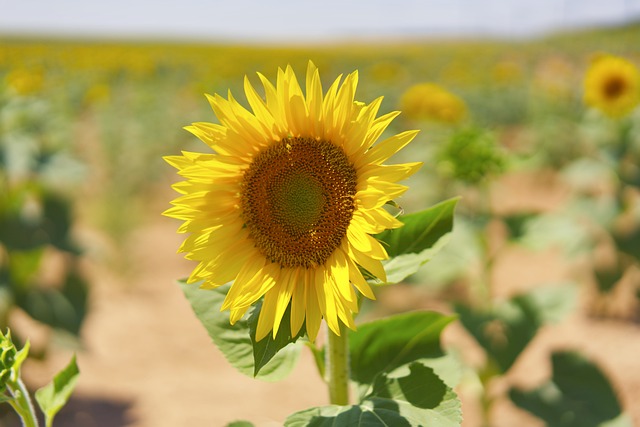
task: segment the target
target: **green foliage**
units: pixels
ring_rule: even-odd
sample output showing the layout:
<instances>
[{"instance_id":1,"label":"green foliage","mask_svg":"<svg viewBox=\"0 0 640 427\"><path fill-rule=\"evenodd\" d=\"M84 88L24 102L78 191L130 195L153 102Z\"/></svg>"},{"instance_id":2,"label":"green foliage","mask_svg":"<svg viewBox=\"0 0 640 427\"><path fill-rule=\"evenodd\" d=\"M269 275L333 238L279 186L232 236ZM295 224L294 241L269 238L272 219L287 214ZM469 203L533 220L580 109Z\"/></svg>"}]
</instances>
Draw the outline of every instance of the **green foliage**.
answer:
<instances>
[{"instance_id":1,"label":"green foliage","mask_svg":"<svg viewBox=\"0 0 640 427\"><path fill-rule=\"evenodd\" d=\"M603 372L595 365L576 352L557 352L552 354L552 367L553 375L550 381L533 390L525 391L518 389L510 389L510 396L515 404L544 420L549 427L631 427L632 422L622 411L614 390Z\"/></svg>"},{"instance_id":2,"label":"green foliage","mask_svg":"<svg viewBox=\"0 0 640 427\"><path fill-rule=\"evenodd\" d=\"M79 370L77 366L75 356L74 356L66 367L55 376L52 382L38 390L35 395L37 401L41 409L45 415L46 425L48 427L52 425L54 417L67 402L73 391L79 377Z\"/></svg>"},{"instance_id":3,"label":"green foliage","mask_svg":"<svg viewBox=\"0 0 640 427\"><path fill-rule=\"evenodd\" d=\"M251 339L253 347L254 363L254 377L258 375L259 371L269 363L276 355L280 350L284 349L287 345L295 343L298 339L304 336L306 329L304 323L296 337L291 337L290 316L291 309L290 304L286 309L281 322L279 330L275 337L271 334L259 341L255 339L260 311L262 306L262 302L258 302L252 310L247 320Z\"/></svg>"},{"instance_id":4,"label":"green foliage","mask_svg":"<svg viewBox=\"0 0 640 427\"><path fill-rule=\"evenodd\" d=\"M596 266L594 271L599 291L603 293L611 292L614 288L616 284L620 281L626 270L627 266L622 262L620 258L617 258L614 262L608 265Z\"/></svg>"},{"instance_id":5,"label":"green foliage","mask_svg":"<svg viewBox=\"0 0 640 427\"><path fill-rule=\"evenodd\" d=\"M470 184L478 184L486 178L499 175L506 170L506 154L499 147L493 135L484 130L477 128L469 128L457 132L441 147L438 157L440 167L455 179Z\"/></svg>"},{"instance_id":6,"label":"green foliage","mask_svg":"<svg viewBox=\"0 0 640 427\"><path fill-rule=\"evenodd\" d=\"M226 427L254 427L254 424L250 423L252 422L244 421L233 421L235 422L228 423Z\"/></svg>"},{"instance_id":7,"label":"green foliage","mask_svg":"<svg viewBox=\"0 0 640 427\"><path fill-rule=\"evenodd\" d=\"M572 287L565 286L557 288L540 288L527 294L517 296L507 301L496 304L490 310L479 310L458 303L455 308L460 317L460 321L467 330L484 349L501 373L508 371L519 356L535 336L539 328L546 323L557 322L573 308L576 298L575 291Z\"/></svg>"},{"instance_id":8,"label":"green foliage","mask_svg":"<svg viewBox=\"0 0 640 427\"><path fill-rule=\"evenodd\" d=\"M285 422L285 427L333 427L396 426L401 427L405 426L458 427L462 420L460 403L455 393L434 373L433 369L418 362L408 364L408 374L401 376L392 376L384 373L377 376L370 393L361 400L358 405L344 406L333 405L308 409L289 416Z\"/></svg>"},{"instance_id":9,"label":"green foliage","mask_svg":"<svg viewBox=\"0 0 640 427\"><path fill-rule=\"evenodd\" d=\"M424 358L436 358L443 355L440 345L440 335L445 326L456 318L426 311L401 314L359 325L358 330L350 333L349 340L351 359L351 375L353 380L361 384L371 384L376 376L385 372L390 372L402 365Z\"/></svg>"},{"instance_id":10,"label":"green foliage","mask_svg":"<svg viewBox=\"0 0 640 427\"><path fill-rule=\"evenodd\" d=\"M231 364L243 374L267 381L277 381L287 376L294 367L298 359L301 347L297 345L286 345L296 341L297 337L293 338L289 337L290 329L283 318L283 325L275 339L270 335L258 343L254 341L258 310L254 308L247 318L240 319L235 325L230 325L228 312L221 312L220 308L230 285L226 285L212 290L200 289L197 284L187 284L181 280L180 285L196 316L205 328L213 341Z\"/></svg>"},{"instance_id":11,"label":"green foliage","mask_svg":"<svg viewBox=\"0 0 640 427\"><path fill-rule=\"evenodd\" d=\"M447 243L453 227L453 213L459 198L455 198L437 204L429 208L419 212L401 216L397 218L405 224L402 228L385 231L375 236L385 245L390 259L385 263L384 267L387 274L387 283L397 283L418 271L419 268L433 258Z\"/></svg>"},{"instance_id":12,"label":"green foliage","mask_svg":"<svg viewBox=\"0 0 640 427\"><path fill-rule=\"evenodd\" d=\"M77 176L70 172L80 168L65 152L68 136L64 130L59 129L59 123L48 100L35 97L10 96L0 92L0 205L0 278L2 301L0 308L0 328L7 327L10 313L15 307L21 309L34 319L57 330L68 332L78 336L87 308L88 286L82 275L78 266L80 251L72 236L74 220L72 201L67 192ZM41 274L43 267L53 259L60 266L61 275L44 283ZM20 336L20 329L13 329L16 336Z\"/></svg>"},{"instance_id":13,"label":"green foliage","mask_svg":"<svg viewBox=\"0 0 640 427\"><path fill-rule=\"evenodd\" d=\"M20 377L20 367L28 355L29 347L29 342L18 352L12 340L10 330L4 335L0 330L0 368L1 372L0 403L8 402L20 417L25 427L37 427L37 418L31 400L30 394L24 386ZM47 427L51 427L54 417L67 402L73 391L79 376L79 372L74 355L68 365L56 375L51 383L38 390L35 396L39 406L44 414Z\"/></svg>"},{"instance_id":14,"label":"green foliage","mask_svg":"<svg viewBox=\"0 0 640 427\"><path fill-rule=\"evenodd\" d=\"M5 391L7 382L11 380L15 369L14 367L17 350L11 339L10 332L9 330L5 336L0 330L0 391Z\"/></svg>"}]
</instances>

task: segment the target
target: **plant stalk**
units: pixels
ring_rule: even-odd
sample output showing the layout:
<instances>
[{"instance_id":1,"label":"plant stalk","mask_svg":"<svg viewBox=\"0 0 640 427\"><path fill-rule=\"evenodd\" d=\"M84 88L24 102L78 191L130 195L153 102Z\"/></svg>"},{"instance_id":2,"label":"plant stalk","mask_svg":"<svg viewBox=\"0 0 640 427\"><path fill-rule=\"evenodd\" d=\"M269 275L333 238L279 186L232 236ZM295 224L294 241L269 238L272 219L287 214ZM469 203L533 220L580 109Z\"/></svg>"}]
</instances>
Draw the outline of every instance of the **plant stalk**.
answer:
<instances>
[{"instance_id":1,"label":"plant stalk","mask_svg":"<svg viewBox=\"0 0 640 427\"><path fill-rule=\"evenodd\" d=\"M349 361L348 338L346 327L340 322L340 335L337 335L329 329L328 333L327 352L327 368L330 403L337 405L349 405Z\"/></svg>"},{"instance_id":2,"label":"plant stalk","mask_svg":"<svg viewBox=\"0 0 640 427\"><path fill-rule=\"evenodd\" d=\"M39 427L34 407L31 401L29 393L21 379L19 378L14 382L8 383L7 385L14 399L9 402L14 409L21 418L23 427Z\"/></svg>"}]
</instances>

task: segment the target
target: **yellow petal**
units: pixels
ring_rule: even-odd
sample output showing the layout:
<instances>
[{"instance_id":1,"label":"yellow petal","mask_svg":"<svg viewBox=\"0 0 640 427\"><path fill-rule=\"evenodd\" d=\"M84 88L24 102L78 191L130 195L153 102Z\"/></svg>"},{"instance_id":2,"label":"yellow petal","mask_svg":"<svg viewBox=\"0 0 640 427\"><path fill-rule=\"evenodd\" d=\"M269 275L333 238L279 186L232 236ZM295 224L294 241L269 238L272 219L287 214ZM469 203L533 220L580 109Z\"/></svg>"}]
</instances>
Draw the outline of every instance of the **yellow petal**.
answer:
<instances>
[{"instance_id":1,"label":"yellow petal","mask_svg":"<svg viewBox=\"0 0 640 427\"><path fill-rule=\"evenodd\" d=\"M362 253L349 244L348 249L348 253L351 258L359 265L365 269L370 273L379 279L383 282L387 282L386 273L380 261L372 258Z\"/></svg>"},{"instance_id":2,"label":"yellow petal","mask_svg":"<svg viewBox=\"0 0 640 427\"><path fill-rule=\"evenodd\" d=\"M243 307L232 309L230 311L230 324L233 325L244 316L249 307L250 306L245 306L247 307Z\"/></svg>"},{"instance_id":3,"label":"yellow petal","mask_svg":"<svg viewBox=\"0 0 640 427\"><path fill-rule=\"evenodd\" d=\"M366 163L370 163L379 164L387 160L413 140L419 131L414 130L412 131L406 131L386 139L373 146L365 155Z\"/></svg>"},{"instance_id":4,"label":"yellow petal","mask_svg":"<svg viewBox=\"0 0 640 427\"><path fill-rule=\"evenodd\" d=\"M359 270L356 264L347 256L347 260L349 271L349 280L356 288L361 294L370 299L375 300L375 296L371 288L362 275ZM345 245L344 250L348 250Z\"/></svg>"},{"instance_id":5,"label":"yellow petal","mask_svg":"<svg viewBox=\"0 0 640 427\"><path fill-rule=\"evenodd\" d=\"M312 62L310 61L307 69L306 86L306 97L307 109L309 116L309 132L312 137L320 137L319 130L322 125L323 115L323 98L322 87L318 70Z\"/></svg>"},{"instance_id":6,"label":"yellow petal","mask_svg":"<svg viewBox=\"0 0 640 427\"><path fill-rule=\"evenodd\" d=\"M321 267L316 269L315 274L314 286L318 300L320 310L327 324L332 331L338 335L340 335L340 330L338 322L336 300L333 292L334 286L332 282L333 279L324 268Z\"/></svg>"},{"instance_id":7,"label":"yellow petal","mask_svg":"<svg viewBox=\"0 0 640 427\"><path fill-rule=\"evenodd\" d=\"M305 305L306 313L306 324L307 334L311 342L314 342L317 336L321 324L322 314L319 304L319 300L315 288L314 277L315 279L314 271L309 269L310 270L305 270L305 291L306 301Z\"/></svg>"},{"instance_id":8,"label":"yellow petal","mask_svg":"<svg viewBox=\"0 0 640 427\"><path fill-rule=\"evenodd\" d=\"M295 284L291 300L291 335L293 336L297 335L305 320L306 292L307 286L306 278L307 276L306 269L299 269L296 275L296 284Z\"/></svg>"},{"instance_id":9,"label":"yellow petal","mask_svg":"<svg viewBox=\"0 0 640 427\"><path fill-rule=\"evenodd\" d=\"M269 292L266 293L263 301L258 320L256 331L256 341L260 341L267 336L269 332L273 329L276 312L278 289L273 287Z\"/></svg>"},{"instance_id":10,"label":"yellow petal","mask_svg":"<svg viewBox=\"0 0 640 427\"><path fill-rule=\"evenodd\" d=\"M276 302L275 315L273 329L273 337L275 338L279 329L282 318L290 302L296 286L298 269L283 269L280 274L279 279L280 283L278 287Z\"/></svg>"}]
</instances>

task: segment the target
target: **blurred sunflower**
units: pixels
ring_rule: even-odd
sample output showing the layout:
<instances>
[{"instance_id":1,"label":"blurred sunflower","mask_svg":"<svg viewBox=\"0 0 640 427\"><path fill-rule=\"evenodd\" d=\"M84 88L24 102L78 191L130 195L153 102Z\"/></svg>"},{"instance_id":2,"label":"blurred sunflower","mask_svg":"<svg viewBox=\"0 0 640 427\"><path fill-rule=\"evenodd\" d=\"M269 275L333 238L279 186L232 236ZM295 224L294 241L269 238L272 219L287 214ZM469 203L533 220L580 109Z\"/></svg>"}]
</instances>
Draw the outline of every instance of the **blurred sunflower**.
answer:
<instances>
[{"instance_id":1,"label":"blurred sunflower","mask_svg":"<svg viewBox=\"0 0 640 427\"><path fill-rule=\"evenodd\" d=\"M584 83L584 100L587 105L597 108L610 117L621 117L626 115L634 109L640 101L640 73L635 65L623 58L610 55L604 55L595 59L586 73Z\"/></svg>"},{"instance_id":2,"label":"blurred sunflower","mask_svg":"<svg viewBox=\"0 0 640 427\"><path fill-rule=\"evenodd\" d=\"M341 84L339 76L324 95L317 67L309 62L306 77L306 95L302 90L291 67L279 69L275 86L259 72L266 99L262 99L245 76L244 88L251 111L244 108L233 97L207 96L220 124L196 123L186 128L209 146L215 152L208 154L186 152L165 158L187 180L173 185L181 195L164 214L184 221L178 232L191 233L180 248L187 258L200 262L188 279L188 283L201 282L201 288L214 288L233 280L222 307L230 310L231 324L239 320L254 303L264 297L255 339L260 340L270 332L277 334L285 311L290 306L291 335L295 336L306 322L306 334L314 341L323 317L334 334L340 334L340 322L354 329L353 314L359 310L356 291L369 298L375 298L360 268L381 279L386 280L381 260L388 258L386 251L372 235L403 225L382 207L406 191L407 187L396 183L417 171L422 163L387 165L382 164L413 139L418 131L403 132L373 145L399 112L393 112L376 118L382 97L367 105L354 100L358 77L357 71L348 75Z\"/></svg>"},{"instance_id":3,"label":"blurred sunflower","mask_svg":"<svg viewBox=\"0 0 640 427\"><path fill-rule=\"evenodd\" d=\"M400 108L409 118L416 119L423 119L432 120L444 123L453 124L459 123L466 115L466 105L462 99L438 85L431 83L421 83L408 88L402 96L400 100Z\"/></svg>"},{"instance_id":4,"label":"blurred sunflower","mask_svg":"<svg viewBox=\"0 0 640 427\"><path fill-rule=\"evenodd\" d=\"M9 72L4 79L6 86L19 95L24 96L34 95L42 90L44 83L44 74L42 69L38 69L16 68Z\"/></svg>"}]
</instances>

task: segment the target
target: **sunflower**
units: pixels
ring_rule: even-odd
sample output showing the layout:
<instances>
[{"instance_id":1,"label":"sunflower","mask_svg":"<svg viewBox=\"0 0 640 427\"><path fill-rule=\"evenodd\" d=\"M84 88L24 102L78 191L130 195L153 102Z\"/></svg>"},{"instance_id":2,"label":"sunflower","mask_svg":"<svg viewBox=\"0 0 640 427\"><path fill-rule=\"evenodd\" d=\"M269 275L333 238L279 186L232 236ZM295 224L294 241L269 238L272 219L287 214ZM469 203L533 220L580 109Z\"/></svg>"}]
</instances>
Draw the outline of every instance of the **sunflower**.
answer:
<instances>
[{"instance_id":1,"label":"sunflower","mask_svg":"<svg viewBox=\"0 0 640 427\"><path fill-rule=\"evenodd\" d=\"M387 258L385 248L371 235L402 226L401 222L384 209L386 203L404 193L408 187L397 183L418 171L422 163L382 164L411 141L418 131L407 131L376 142L399 112L392 112L376 118L382 98L366 104L354 100L358 77L357 70L342 80L340 75L324 94L317 68L309 62L304 95L291 67L278 70L275 86L259 72L265 95L263 99L245 76L244 89L251 111L245 108L229 94L227 99L217 95L207 97L220 124L195 123L185 128L214 150L209 154L187 152L165 158L185 180L172 186L181 194L164 214L184 221L178 232L190 233L178 251L199 263L186 282L199 282L202 288L214 288L233 281L220 310L230 310L230 323L238 321L251 306L263 298L255 339L260 340L271 332L276 336L286 310L290 307L291 336L298 335L304 323L309 339L315 340L322 318L336 335L340 335L340 323L355 329L353 316L358 310L358 293L375 300L374 294L363 274L363 270L385 282L386 278L381 261Z\"/></svg>"},{"instance_id":2,"label":"sunflower","mask_svg":"<svg viewBox=\"0 0 640 427\"><path fill-rule=\"evenodd\" d=\"M425 119L450 124L455 124L460 122L466 115L466 106L463 100L439 85L432 83L421 83L409 87L402 96L400 100L401 108L407 116L413 119Z\"/></svg>"},{"instance_id":3,"label":"sunflower","mask_svg":"<svg viewBox=\"0 0 640 427\"><path fill-rule=\"evenodd\" d=\"M587 105L597 108L610 117L623 117L633 110L640 101L640 71L630 62L620 57L605 55L597 58L591 65L586 74L584 82L584 100Z\"/></svg>"}]
</instances>

